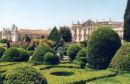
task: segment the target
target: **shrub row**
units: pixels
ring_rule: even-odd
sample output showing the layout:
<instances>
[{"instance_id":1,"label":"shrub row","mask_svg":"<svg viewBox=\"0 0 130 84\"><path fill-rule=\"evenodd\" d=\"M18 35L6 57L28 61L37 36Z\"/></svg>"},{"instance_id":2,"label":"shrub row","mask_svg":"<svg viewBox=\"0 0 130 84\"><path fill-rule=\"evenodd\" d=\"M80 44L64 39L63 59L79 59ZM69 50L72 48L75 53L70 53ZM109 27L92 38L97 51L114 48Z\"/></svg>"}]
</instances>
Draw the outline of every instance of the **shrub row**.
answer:
<instances>
[{"instance_id":1,"label":"shrub row","mask_svg":"<svg viewBox=\"0 0 130 84\"><path fill-rule=\"evenodd\" d=\"M1 58L2 61L15 62L27 61L29 58L29 54L25 49L12 47L8 49L4 52L4 53Z\"/></svg>"},{"instance_id":2,"label":"shrub row","mask_svg":"<svg viewBox=\"0 0 130 84\"><path fill-rule=\"evenodd\" d=\"M117 52L113 58L110 64L110 68L112 68L118 72L119 73L121 73L125 71L130 71L130 43L127 43L123 44L123 45Z\"/></svg>"},{"instance_id":3,"label":"shrub row","mask_svg":"<svg viewBox=\"0 0 130 84\"><path fill-rule=\"evenodd\" d=\"M52 48L47 45L42 45L42 44L38 46L32 57L31 61L35 63L43 63L43 62L47 64L58 64L59 62L59 60L55 53L52 49Z\"/></svg>"},{"instance_id":4,"label":"shrub row","mask_svg":"<svg viewBox=\"0 0 130 84\"><path fill-rule=\"evenodd\" d=\"M14 70L11 72L13 73L7 74L5 80L6 78L5 83L8 84L47 84L47 83L46 79L41 76L33 67L27 66L23 66L25 67L18 67Z\"/></svg>"}]
</instances>

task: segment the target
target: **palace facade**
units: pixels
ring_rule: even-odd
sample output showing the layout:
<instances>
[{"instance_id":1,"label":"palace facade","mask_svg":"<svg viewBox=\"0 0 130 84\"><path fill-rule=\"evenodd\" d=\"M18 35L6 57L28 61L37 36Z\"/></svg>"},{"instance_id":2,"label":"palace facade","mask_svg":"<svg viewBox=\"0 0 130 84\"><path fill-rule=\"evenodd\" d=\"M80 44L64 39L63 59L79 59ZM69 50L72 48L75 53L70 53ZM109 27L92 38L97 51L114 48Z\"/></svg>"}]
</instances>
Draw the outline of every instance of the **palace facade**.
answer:
<instances>
[{"instance_id":1,"label":"palace facade","mask_svg":"<svg viewBox=\"0 0 130 84\"><path fill-rule=\"evenodd\" d=\"M88 40L89 35L93 32L91 31L94 31L98 26L102 25L111 26L113 30L117 32L122 40L123 38L123 22L117 22L113 21L109 20L111 21L107 21L97 22L99 21L95 22L91 20L89 20L87 21L82 23L78 22L75 24L73 23L71 28L72 36L72 41L75 42L79 42L83 41Z\"/></svg>"},{"instance_id":2,"label":"palace facade","mask_svg":"<svg viewBox=\"0 0 130 84\"><path fill-rule=\"evenodd\" d=\"M3 28L3 31L1 33L1 39L8 39L10 41L15 42L23 40L24 37L27 36L31 38L32 39L44 37L46 37L44 38L48 37L49 33L48 31L42 30L36 30L22 29L17 29L19 28L14 25L13 24L11 28Z\"/></svg>"}]
</instances>

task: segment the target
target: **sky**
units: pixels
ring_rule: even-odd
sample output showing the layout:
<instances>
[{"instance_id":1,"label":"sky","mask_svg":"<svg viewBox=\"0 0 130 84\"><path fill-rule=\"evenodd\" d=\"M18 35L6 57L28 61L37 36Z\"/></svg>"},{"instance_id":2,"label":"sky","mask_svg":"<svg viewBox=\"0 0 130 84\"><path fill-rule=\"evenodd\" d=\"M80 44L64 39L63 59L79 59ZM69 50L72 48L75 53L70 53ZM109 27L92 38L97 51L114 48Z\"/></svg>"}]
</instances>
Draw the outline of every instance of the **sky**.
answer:
<instances>
[{"instance_id":1,"label":"sky","mask_svg":"<svg viewBox=\"0 0 130 84\"><path fill-rule=\"evenodd\" d=\"M98 18L98 21L104 21L109 20L110 18L114 21L123 21L123 16L125 11L127 0L0 0L0 30L4 27L9 27L13 24L14 24L20 28L39 29L45 29L52 28L55 26L59 27L62 26L69 26L73 23L71 22L77 23L77 21L82 21L80 22L86 21L89 19L96 21Z\"/></svg>"}]
</instances>

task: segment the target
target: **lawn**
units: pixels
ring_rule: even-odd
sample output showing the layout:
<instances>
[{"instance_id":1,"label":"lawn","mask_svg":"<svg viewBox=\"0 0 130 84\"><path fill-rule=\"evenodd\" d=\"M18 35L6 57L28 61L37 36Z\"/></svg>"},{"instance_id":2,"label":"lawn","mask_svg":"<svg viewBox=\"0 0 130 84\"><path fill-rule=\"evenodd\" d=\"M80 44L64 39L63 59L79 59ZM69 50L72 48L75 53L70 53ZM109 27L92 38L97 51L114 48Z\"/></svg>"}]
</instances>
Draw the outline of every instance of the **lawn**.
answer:
<instances>
[{"instance_id":1,"label":"lawn","mask_svg":"<svg viewBox=\"0 0 130 84\"><path fill-rule=\"evenodd\" d=\"M13 63L7 62L1 62L0 65L0 71L4 74L10 74L10 70L11 71L17 67L22 66L33 66L41 75L47 79L48 83L49 84L86 84L86 81L89 81L88 84L130 84L130 74L126 74L115 76L113 75L115 75L115 73L109 70L91 70L79 69L76 65L72 64L61 64L54 66L40 65L34 66L30 63L24 62L18 62L20 63L12 62ZM72 73L67 75L66 73L65 73L59 76L54 75L50 74L54 72L54 73L57 72L67 72ZM114 76L114 77L108 77L110 76ZM99 80L96 80L97 79Z\"/></svg>"},{"instance_id":2,"label":"lawn","mask_svg":"<svg viewBox=\"0 0 130 84\"><path fill-rule=\"evenodd\" d=\"M130 84L130 74L129 73L127 74L120 75L113 77L109 78L105 78L94 81L90 82L90 84Z\"/></svg>"}]
</instances>

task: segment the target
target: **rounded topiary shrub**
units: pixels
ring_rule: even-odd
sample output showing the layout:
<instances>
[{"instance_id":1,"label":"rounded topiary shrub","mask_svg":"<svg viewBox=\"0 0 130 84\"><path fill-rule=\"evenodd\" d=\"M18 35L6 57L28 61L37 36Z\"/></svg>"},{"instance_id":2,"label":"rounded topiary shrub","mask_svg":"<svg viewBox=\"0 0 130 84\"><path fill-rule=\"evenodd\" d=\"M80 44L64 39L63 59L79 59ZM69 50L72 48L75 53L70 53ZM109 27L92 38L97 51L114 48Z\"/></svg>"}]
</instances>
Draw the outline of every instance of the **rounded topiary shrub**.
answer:
<instances>
[{"instance_id":1,"label":"rounded topiary shrub","mask_svg":"<svg viewBox=\"0 0 130 84\"><path fill-rule=\"evenodd\" d=\"M29 57L29 52L26 50L22 48L18 48L19 51L21 56L21 61L28 61L30 56Z\"/></svg>"},{"instance_id":2,"label":"rounded topiary shrub","mask_svg":"<svg viewBox=\"0 0 130 84\"><path fill-rule=\"evenodd\" d=\"M57 55L56 57L53 53L49 52L45 54L44 59L45 64L48 64L55 65L59 63L59 59Z\"/></svg>"},{"instance_id":3,"label":"rounded topiary shrub","mask_svg":"<svg viewBox=\"0 0 130 84\"><path fill-rule=\"evenodd\" d=\"M47 45L42 45L42 44L38 46L33 55L31 61L36 62L44 62L44 55L48 52L54 52L51 47L50 47Z\"/></svg>"},{"instance_id":4,"label":"rounded topiary shrub","mask_svg":"<svg viewBox=\"0 0 130 84\"><path fill-rule=\"evenodd\" d=\"M74 44L70 46L67 50L67 55L69 55L70 59L70 60L74 60L77 55L78 51L80 51L82 48L78 45L77 45Z\"/></svg>"},{"instance_id":5,"label":"rounded topiary shrub","mask_svg":"<svg viewBox=\"0 0 130 84\"><path fill-rule=\"evenodd\" d=\"M125 71L130 71L130 43L126 43L122 45L122 46L117 52L113 58L110 64L110 68L112 68L118 71L122 71L120 72Z\"/></svg>"},{"instance_id":6,"label":"rounded topiary shrub","mask_svg":"<svg viewBox=\"0 0 130 84\"><path fill-rule=\"evenodd\" d=\"M7 49L4 53L1 58L3 62L4 61L13 62L18 62L23 61L22 58L21 54L20 56L20 52L17 48L13 47L10 47L12 48Z\"/></svg>"},{"instance_id":7,"label":"rounded topiary shrub","mask_svg":"<svg viewBox=\"0 0 130 84\"><path fill-rule=\"evenodd\" d=\"M82 68L84 68L87 62L87 58L88 58L87 54L88 56L87 51L86 49L83 49L81 50L77 53L76 60L75 60L78 65Z\"/></svg>"},{"instance_id":8,"label":"rounded topiary shrub","mask_svg":"<svg viewBox=\"0 0 130 84\"><path fill-rule=\"evenodd\" d=\"M4 47L0 46L0 59L1 57L6 50Z\"/></svg>"},{"instance_id":9,"label":"rounded topiary shrub","mask_svg":"<svg viewBox=\"0 0 130 84\"><path fill-rule=\"evenodd\" d=\"M115 54L118 49L119 49L121 45L121 41L119 36L114 30L113 31L111 27L101 26L103 27L100 27L94 31L93 31L88 40L87 50L88 52L88 60L90 68L95 69L105 69L110 65L108 64L112 61L111 60Z\"/></svg>"},{"instance_id":10,"label":"rounded topiary shrub","mask_svg":"<svg viewBox=\"0 0 130 84\"><path fill-rule=\"evenodd\" d=\"M47 84L46 79L41 77L41 76L33 67L25 66L23 67L19 67L12 71L12 73L6 75L6 79L8 79L4 82L7 84Z\"/></svg>"}]
</instances>

